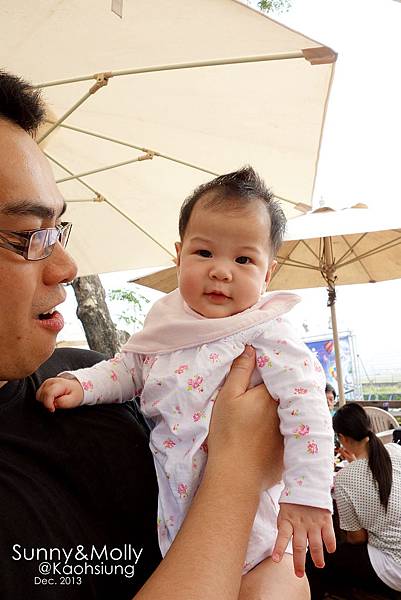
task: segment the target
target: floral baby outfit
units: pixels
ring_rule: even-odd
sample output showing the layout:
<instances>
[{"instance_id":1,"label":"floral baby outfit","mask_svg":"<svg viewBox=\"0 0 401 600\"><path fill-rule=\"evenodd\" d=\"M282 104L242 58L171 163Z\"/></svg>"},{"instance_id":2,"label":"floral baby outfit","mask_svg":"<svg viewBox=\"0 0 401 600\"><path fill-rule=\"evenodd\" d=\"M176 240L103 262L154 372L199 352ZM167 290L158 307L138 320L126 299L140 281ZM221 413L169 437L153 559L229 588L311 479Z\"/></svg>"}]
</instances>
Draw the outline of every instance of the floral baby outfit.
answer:
<instances>
[{"instance_id":1,"label":"floral baby outfit","mask_svg":"<svg viewBox=\"0 0 401 600\"><path fill-rule=\"evenodd\" d=\"M254 306L239 314L224 318L208 319L190 310L177 290L156 302L146 318L143 331L133 336L114 359L96 364L93 368L75 371L72 375L78 379L84 388L84 404L123 402L140 395L141 412L154 423L150 438L150 445L154 458L159 488L158 522L159 542L163 555L167 552L182 523L200 481L207 456L207 438L213 402L229 371L233 360L242 353L246 343L256 349L257 365L252 380L252 386L263 381L278 405L281 432L284 438L284 483L263 492L250 538L244 571L248 570L272 553L277 533L278 501L331 509L332 458L333 438L330 416L324 391L325 380L321 366L302 341L296 338L287 320L283 317L300 299L293 294L277 292L267 294Z\"/></svg>"}]
</instances>

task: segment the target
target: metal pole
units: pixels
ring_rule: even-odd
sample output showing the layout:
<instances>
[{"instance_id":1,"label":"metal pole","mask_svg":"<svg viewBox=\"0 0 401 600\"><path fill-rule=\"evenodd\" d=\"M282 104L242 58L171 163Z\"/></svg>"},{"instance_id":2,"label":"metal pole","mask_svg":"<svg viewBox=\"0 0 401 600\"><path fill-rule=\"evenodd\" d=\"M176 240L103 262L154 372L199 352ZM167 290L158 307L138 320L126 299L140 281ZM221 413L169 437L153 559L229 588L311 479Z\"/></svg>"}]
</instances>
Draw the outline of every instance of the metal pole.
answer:
<instances>
[{"instance_id":1,"label":"metal pole","mask_svg":"<svg viewBox=\"0 0 401 600\"><path fill-rule=\"evenodd\" d=\"M211 60L186 63L152 66L108 72L108 76L118 77L119 76L130 75L187 69L225 65L230 65L272 61L277 60L302 59L306 58L304 51L300 50L278 53L268 55L264 55ZM41 88L61 85L85 81L98 78L98 73L74 78L45 82L33 85L36 88Z\"/></svg>"},{"instance_id":2,"label":"metal pole","mask_svg":"<svg viewBox=\"0 0 401 600\"><path fill-rule=\"evenodd\" d=\"M345 403L345 399L343 383L343 379L341 362L339 340L335 306L335 302L330 306L331 312L332 326L335 351L336 366L338 387L339 395L339 404L341 408Z\"/></svg>"},{"instance_id":3,"label":"metal pole","mask_svg":"<svg viewBox=\"0 0 401 600\"><path fill-rule=\"evenodd\" d=\"M153 154L147 153L149 154L142 155L133 159L128 160L98 168L76 174L72 174L71 176L60 179L55 182L58 184L63 183L70 180L79 179L83 177L113 169L135 163L136 162L140 162L145 160L149 160L153 159Z\"/></svg>"},{"instance_id":4,"label":"metal pole","mask_svg":"<svg viewBox=\"0 0 401 600\"><path fill-rule=\"evenodd\" d=\"M342 406L345 404L345 400L340 352L338 331L335 306L335 267L332 250L331 238L323 238L323 265L321 266L321 270L324 277L328 284L329 296L328 304L331 310L333 337L335 352L335 357L339 398L339 405Z\"/></svg>"}]
</instances>

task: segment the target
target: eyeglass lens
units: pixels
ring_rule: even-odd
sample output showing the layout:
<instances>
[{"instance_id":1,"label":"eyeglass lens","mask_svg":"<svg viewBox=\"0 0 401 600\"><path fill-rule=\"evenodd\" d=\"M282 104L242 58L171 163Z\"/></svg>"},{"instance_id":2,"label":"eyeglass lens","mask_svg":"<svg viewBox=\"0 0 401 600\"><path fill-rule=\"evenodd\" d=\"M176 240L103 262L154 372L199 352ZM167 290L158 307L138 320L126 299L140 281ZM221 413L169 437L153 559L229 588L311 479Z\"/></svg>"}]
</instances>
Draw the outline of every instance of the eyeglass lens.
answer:
<instances>
[{"instance_id":1,"label":"eyeglass lens","mask_svg":"<svg viewBox=\"0 0 401 600\"><path fill-rule=\"evenodd\" d=\"M35 232L31 235L28 251L28 260L36 260L47 257L51 254L58 239L63 247L66 246L71 228L67 225L59 229L43 229Z\"/></svg>"}]
</instances>

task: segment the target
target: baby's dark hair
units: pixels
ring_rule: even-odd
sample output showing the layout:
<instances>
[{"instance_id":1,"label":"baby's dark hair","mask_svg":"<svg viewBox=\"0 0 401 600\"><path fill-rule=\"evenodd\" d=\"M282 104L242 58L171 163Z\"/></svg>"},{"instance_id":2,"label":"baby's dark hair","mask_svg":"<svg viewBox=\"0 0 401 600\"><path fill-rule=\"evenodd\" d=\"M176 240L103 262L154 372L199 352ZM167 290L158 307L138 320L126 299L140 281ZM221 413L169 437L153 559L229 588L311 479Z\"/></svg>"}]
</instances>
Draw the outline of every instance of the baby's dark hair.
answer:
<instances>
[{"instance_id":1,"label":"baby's dark hair","mask_svg":"<svg viewBox=\"0 0 401 600\"><path fill-rule=\"evenodd\" d=\"M16 76L0 70L0 118L4 118L17 125L29 133L34 134L38 128L43 123L45 116L45 106L40 91L22 79Z\"/></svg>"},{"instance_id":2,"label":"baby's dark hair","mask_svg":"<svg viewBox=\"0 0 401 600\"><path fill-rule=\"evenodd\" d=\"M226 207L233 209L242 208L257 200L261 200L264 204L270 219L270 242L273 254L275 255L282 243L286 225L286 218L280 205L259 175L250 166L246 166L237 171L220 176L196 188L190 196L186 198L181 208L179 222L179 232L181 240L183 240L193 209L199 200L207 195L204 207L220 209Z\"/></svg>"}]
</instances>

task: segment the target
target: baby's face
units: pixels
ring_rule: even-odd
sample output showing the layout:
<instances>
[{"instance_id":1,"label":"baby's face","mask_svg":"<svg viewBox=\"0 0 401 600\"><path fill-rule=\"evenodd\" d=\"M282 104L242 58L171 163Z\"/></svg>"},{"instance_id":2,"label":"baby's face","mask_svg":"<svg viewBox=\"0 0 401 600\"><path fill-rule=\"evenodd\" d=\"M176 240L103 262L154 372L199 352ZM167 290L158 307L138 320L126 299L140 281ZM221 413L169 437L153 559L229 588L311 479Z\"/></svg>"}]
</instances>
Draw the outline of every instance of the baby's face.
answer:
<instances>
[{"instance_id":1,"label":"baby's face","mask_svg":"<svg viewBox=\"0 0 401 600\"><path fill-rule=\"evenodd\" d=\"M243 311L257 302L269 281L275 264L272 260L270 248L270 221L266 209L261 201L252 202L248 208L226 211L219 208L203 208L201 199L196 205L191 215L183 242L176 244L179 288L186 303L195 311L208 318L217 318L230 316Z\"/></svg>"}]
</instances>

